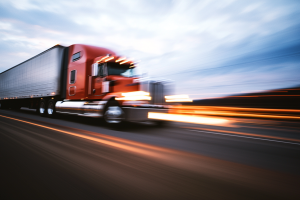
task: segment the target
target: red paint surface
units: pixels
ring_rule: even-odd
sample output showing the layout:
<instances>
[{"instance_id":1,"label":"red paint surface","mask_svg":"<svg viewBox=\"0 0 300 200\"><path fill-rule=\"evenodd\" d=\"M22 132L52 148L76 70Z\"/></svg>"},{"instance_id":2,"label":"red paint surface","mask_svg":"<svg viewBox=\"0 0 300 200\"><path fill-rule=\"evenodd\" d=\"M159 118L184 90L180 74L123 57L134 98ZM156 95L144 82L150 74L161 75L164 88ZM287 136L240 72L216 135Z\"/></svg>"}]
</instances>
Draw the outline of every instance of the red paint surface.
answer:
<instances>
[{"instance_id":1,"label":"red paint surface","mask_svg":"<svg viewBox=\"0 0 300 200\"><path fill-rule=\"evenodd\" d=\"M74 100L93 100L102 99L108 96L120 96L122 92L139 91L139 84L133 84L134 78L119 76L115 75L111 75L104 78L98 77L92 77L91 94L88 94L88 77L91 76L92 70L92 64L95 63L109 54L115 57L108 62L116 62L116 60L120 58L112 51L104 48L86 45L78 44L74 44L69 47L69 64L68 68L67 89L67 99ZM111 81L116 79L115 86L110 86L109 93L104 94L102 90L102 81ZM74 84L70 84L70 75L72 70L76 70L76 80ZM72 55L79 52L80 52L81 56L79 60L72 62ZM128 65L133 64L133 61L129 61L125 64ZM105 62L106 58L99 63Z\"/></svg>"}]
</instances>

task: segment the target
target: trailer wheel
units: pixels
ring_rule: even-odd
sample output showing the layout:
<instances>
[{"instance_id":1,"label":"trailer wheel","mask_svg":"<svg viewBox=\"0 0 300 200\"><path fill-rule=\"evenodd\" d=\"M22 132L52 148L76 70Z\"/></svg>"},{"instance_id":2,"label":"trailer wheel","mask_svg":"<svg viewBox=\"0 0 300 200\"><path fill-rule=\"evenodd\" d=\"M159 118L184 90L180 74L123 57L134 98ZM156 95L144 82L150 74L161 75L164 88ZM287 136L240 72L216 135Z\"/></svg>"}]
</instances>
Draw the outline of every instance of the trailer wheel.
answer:
<instances>
[{"instance_id":1,"label":"trailer wheel","mask_svg":"<svg viewBox=\"0 0 300 200\"><path fill-rule=\"evenodd\" d=\"M45 117L47 114L47 104L46 99L45 101L44 99L40 101L39 112L40 116Z\"/></svg>"},{"instance_id":2,"label":"trailer wheel","mask_svg":"<svg viewBox=\"0 0 300 200\"><path fill-rule=\"evenodd\" d=\"M53 99L52 99L48 101L47 111L48 117L55 117L56 116L56 112L55 105L56 101Z\"/></svg>"},{"instance_id":3,"label":"trailer wheel","mask_svg":"<svg viewBox=\"0 0 300 200\"><path fill-rule=\"evenodd\" d=\"M5 109L6 107L5 103L4 102L0 102L0 109Z\"/></svg>"},{"instance_id":4,"label":"trailer wheel","mask_svg":"<svg viewBox=\"0 0 300 200\"><path fill-rule=\"evenodd\" d=\"M104 114L103 116L105 124L109 125L110 126L120 126L124 120L124 113L122 109L119 105L117 101L109 101L106 106L105 111L104 109Z\"/></svg>"}]
</instances>

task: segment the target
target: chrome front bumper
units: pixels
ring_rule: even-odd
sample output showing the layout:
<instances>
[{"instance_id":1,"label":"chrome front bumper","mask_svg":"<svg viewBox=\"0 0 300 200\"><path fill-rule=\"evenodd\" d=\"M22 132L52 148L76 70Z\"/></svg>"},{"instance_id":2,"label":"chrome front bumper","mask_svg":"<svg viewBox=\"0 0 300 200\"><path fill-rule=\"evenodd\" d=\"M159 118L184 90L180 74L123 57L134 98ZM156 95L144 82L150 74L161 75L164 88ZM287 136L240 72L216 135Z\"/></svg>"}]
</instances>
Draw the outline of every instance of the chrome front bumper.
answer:
<instances>
[{"instance_id":1,"label":"chrome front bumper","mask_svg":"<svg viewBox=\"0 0 300 200\"><path fill-rule=\"evenodd\" d=\"M122 109L124 112L124 119L127 121L146 121L153 120L148 118L148 114L149 112L164 113L168 113L168 109L166 108L162 108L158 109L156 108L152 108L134 107L122 107Z\"/></svg>"}]
</instances>

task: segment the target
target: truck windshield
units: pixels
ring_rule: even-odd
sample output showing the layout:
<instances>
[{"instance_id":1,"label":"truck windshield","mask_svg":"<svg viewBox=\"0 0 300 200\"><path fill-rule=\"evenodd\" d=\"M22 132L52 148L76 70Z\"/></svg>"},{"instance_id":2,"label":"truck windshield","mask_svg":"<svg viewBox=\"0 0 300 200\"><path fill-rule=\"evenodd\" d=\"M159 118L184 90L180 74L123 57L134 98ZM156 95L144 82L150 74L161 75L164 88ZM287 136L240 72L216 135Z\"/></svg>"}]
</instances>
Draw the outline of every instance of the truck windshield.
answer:
<instances>
[{"instance_id":1,"label":"truck windshield","mask_svg":"<svg viewBox=\"0 0 300 200\"><path fill-rule=\"evenodd\" d=\"M135 68L128 68L131 66L127 65L121 65L118 63L107 63L108 76L109 75L120 75L126 77L132 77L137 76Z\"/></svg>"}]
</instances>

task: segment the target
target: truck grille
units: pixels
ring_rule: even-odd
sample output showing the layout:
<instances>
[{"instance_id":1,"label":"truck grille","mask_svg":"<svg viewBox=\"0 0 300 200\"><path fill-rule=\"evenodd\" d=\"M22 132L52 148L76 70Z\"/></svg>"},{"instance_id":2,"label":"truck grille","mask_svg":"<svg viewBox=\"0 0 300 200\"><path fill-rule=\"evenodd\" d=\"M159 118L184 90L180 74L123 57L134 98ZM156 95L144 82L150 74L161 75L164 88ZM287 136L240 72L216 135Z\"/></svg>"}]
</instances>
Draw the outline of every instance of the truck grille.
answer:
<instances>
[{"instance_id":1,"label":"truck grille","mask_svg":"<svg viewBox=\"0 0 300 200\"><path fill-rule=\"evenodd\" d=\"M151 98L151 104L159 104L161 105L165 103L164 94L164 84L161 82L150 82L149 85L149 91Z\"/></svg>"}]
</instances>

